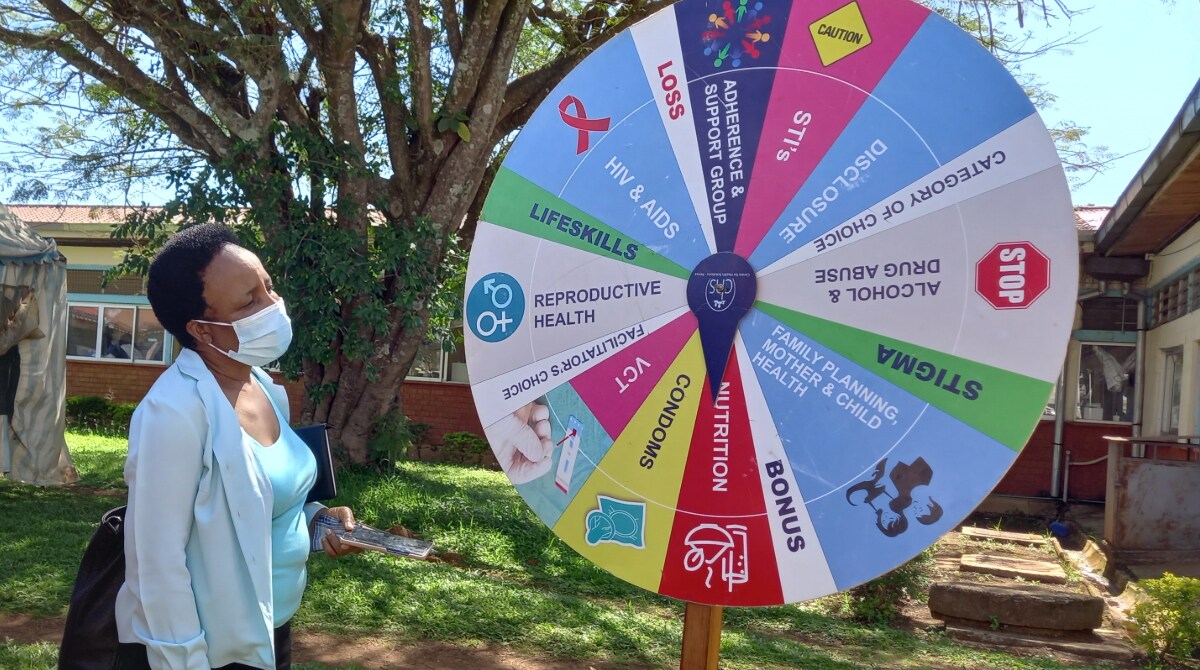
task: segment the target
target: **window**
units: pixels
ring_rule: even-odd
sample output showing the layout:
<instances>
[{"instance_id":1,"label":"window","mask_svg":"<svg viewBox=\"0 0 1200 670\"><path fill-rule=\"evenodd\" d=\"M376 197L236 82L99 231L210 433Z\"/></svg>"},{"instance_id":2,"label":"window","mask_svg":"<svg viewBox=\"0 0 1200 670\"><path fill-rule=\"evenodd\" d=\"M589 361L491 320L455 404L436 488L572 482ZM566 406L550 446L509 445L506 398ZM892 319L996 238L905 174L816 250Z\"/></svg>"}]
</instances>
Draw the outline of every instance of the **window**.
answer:
<instances>
[{"instance_id":1,"label":"window","mask_svg":"<svg viewBox=\"0 0 1200 670\"><path fill-rule=\"evenodd\" d=\"M1164 435L1177 435L1179 431L1183 361L1183 350L1179 347L1163 351L1164 359L1164 384L1161 423L1161 430Z\"/></svg>"},{"instance_id":2,"label":"window","mask_svg":"<svg viewBox=\"0 0 1200 670\"><path fill-rule=\"evenodd\" d=\"M67 343L67 357L75 359L119 360L134 362L162 364L166 363L165 352L170 346L164 329L148 306L76 304L72 303L68 305Z\"/></svg>"},{"instance_id":3,"label":"window","mask_svg":"<svg viewBox=\"0 0 1200 670\"><path fill-rule=\"evenodd\" d=\"M1134 345L1081 343L1080 353L1077 404L1075 411L1075 420L1126 422L1132 421L1133 407L1133 375L1136 358Z\"/></svg>"},{"instance_id":4,"label":"window","mask_svg":"<svg viewBox=\"0 0 1200 670\"><path fill-rule=\"evenodd\" d=\"M1155 327L1196 311L1200 308L1200 267L1191 270L1167 284L1161 286L1153 292L1151 307L1151 327Z\"/></svg>"},{"instance_id":5,"label":"window","mask_svg":"<svg viewBox=\"0 0 1200 670\"><path fill-rule=\"evenodd\" d=\"M1042 415L1041 420L1055 420L1058 412L1057 404L1059 388L1062 383L1061 377L1055 382Z\"/></svg>"},{"instance_id":6,"label":"window","mask_svg":"<svg viewBox=\"0 0 1200 670\"><path fill-rule=\"evenodd\" d=\"M407 377L411 380L445 381L466 383L468 381L465 360L465 352L462 346L462 330L460 325L455 328L456 343L451 351L447 352L442 342L426 342L418 351Z\"/></svg>"},{"instance_id":7,"label":"window","mask_svg":"<svg viewBox=\"0 0 1200 670\"><path fill-rule=\"evenodd\" d=\"M457 328L456 333L457 341L454 349L447 354L447 381L462 383L467 383L469 382L465 357L465 349L463 345L461 328Z\"/></svg>"},{"instance_id":8,"label":"window","mask_svg":"<svg viewBox=\"0 0 1200 670\"><path fill-rule=\"evenodd\" d=\"M425 342L418 350L416 357L408 374L408 378L436 381L441 381L443 373L443 350L440 342Z\"/></svg>"}]
</instances>

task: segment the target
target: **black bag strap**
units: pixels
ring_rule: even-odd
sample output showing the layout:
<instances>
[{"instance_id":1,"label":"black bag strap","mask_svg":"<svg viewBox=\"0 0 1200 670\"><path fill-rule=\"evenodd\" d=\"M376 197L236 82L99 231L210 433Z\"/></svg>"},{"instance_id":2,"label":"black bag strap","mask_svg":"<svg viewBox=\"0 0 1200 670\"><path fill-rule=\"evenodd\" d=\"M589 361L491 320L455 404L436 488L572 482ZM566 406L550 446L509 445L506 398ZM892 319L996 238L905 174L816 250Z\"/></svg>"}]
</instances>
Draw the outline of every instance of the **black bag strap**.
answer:
<instances>
[{"instance_id":1,"label":"black bag strap","mask_svg":"<svg viewBox=\"0 0 1200 670\"><path fill-rule=\"evenodd\" d=\"M121 506L108 511L101 518L101 525L105 527L114 535L123 537L123 525L126 512L128 506Z\"/></svg>"}]
</instances>

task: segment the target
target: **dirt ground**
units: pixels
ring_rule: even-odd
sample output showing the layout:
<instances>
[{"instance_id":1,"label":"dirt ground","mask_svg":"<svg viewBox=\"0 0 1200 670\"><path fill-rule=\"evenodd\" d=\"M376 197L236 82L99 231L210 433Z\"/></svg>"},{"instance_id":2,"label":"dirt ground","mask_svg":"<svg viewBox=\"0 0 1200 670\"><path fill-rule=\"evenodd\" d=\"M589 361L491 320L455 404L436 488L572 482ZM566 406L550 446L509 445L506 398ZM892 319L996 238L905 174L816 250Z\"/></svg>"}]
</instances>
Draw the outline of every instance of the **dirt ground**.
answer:
<instances>
[{"instance_id":1,"label":"dirt ground","mask_svg":"<svg viewBox=\"0 0 1200 670\"><path fill-rule=\"evenodd\" d=\"M449 668L470 668L474 670L614 670L618 667L604 664L556 661L521 655L504 648L492 646L465 648L425 641L396 643L383 638L356 638L351 645L343 638L319 632L295 631L293 642L294 663L318 662L337 667L355 664L368 670L443 670ZM60 618L35 619L25 616L0 615L0 640L9 639L19 643L60 642L64 620ZM623 663L621 669L638 670Z\"/></svg>"}]
</instances>

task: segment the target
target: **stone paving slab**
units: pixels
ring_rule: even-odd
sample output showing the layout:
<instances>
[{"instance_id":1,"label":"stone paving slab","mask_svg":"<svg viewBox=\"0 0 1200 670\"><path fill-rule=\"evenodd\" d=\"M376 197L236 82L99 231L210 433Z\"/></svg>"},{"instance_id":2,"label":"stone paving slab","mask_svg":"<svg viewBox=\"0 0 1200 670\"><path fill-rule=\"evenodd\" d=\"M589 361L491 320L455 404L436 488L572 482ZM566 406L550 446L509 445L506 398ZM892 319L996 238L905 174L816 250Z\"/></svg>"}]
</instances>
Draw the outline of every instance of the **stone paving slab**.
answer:
<instances>
[{"instance_id":1,"label":"stone paving slab","mask_svg":"<svg viewBox=\"0 0 1200 670\"><path fill-rule=\"evenodd\" d=\"M1044 586L1028 584L985 584L961 581L934 583L930 589L928 606L932 616L945 620L965 620L993 626L1006 625L1049 631L1090 631L1101 627L1103 623L1104 603L1102 599L1091 595L1051 589Z\"/></svg>"},{"instance_id":2,"label":"stone paving slab","mask_svg":"<svg viewBox=\"0 0 1200 670\"><path fill-rule=\"evenodd\" d=\"M1024 546L1043 548L1047 545L1046 537L1028 533L1020 533L968 526L964 526L961 531L963 536L971 539L985 541L989 540L1012 543Z\"/></svg>"},{"instance_id":3,"label":"stone paving slab","mask_svg":"<svg viewBox=\"0 0 1200 670\"><path fill-rule=\"evenodd\" d=\"M1043 648L1087 658L1113 661L1126 663L1132 661L1136 653L1135 649L1127 642L1114 635L1093 635L1091 639L1073 639L1051 638L969 627L946 625L946 633L950 638L963 643L1004 650L1016 647L1029 648Z\"/></svg>"},{"instance_id":4,"label":"stone paving slab","mask_svg":"<svg viewBox=\"0 0 1200 670\"><path fill-rule=\"evenodd\" d=\"M988 554L964 554L960 559L960 571L988 574L1000 577L1015 578L1052 584L1067 584L1067 576L1061 565L1055 562L1024 559L1014 557Z\"/></svg>"}]
</instances>

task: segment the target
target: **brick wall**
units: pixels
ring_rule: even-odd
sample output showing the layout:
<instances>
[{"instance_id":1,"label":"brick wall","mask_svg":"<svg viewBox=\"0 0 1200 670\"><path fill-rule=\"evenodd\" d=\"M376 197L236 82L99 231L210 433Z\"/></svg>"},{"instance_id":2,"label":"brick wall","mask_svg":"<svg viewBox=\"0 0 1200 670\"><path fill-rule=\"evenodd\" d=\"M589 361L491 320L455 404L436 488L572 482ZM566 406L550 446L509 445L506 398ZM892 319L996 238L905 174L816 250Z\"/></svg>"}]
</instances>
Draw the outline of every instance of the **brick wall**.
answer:
<instances>
[{"instance_id":1,"label":"brick wall","mask_svg":"<svg viewBox=\"0 0 1200 670\"><path fill-rule=\"evenodd\" d=\"M441 438L446 432L466 431L483 436L483 430L476 411L469 384L408 381L403 385L402 394L405 414L413 421L420 421L431 425L430 440L434 443L441 443Z\"/></svg>"},{"instance_id":2,"label":"brick wall","mask_svg":"<svg viewBox=\"0 0 1200 670\"><path fill-rule=\"evenodd\" d=\"M275 373L270 373L275 382L284 386L286 390L289 402L289 416L296 420L300 417L304 396L306 390L301 379L293 381L285 379L281 374Z\"/></svg>"},{"instance_id":3,"label":"brick wall","mask_svg":"<svg viewBox=\"0 0 1200 670\"><path fill-rule=\"evenodd\" d=\"M426 423L431 426L430 441L438 445L446 432L468 431L479 435L483 434L468 384L406 381L402 390L405 414L412 420ZM66 372L67 397L88 395L105 397L117 402L139 402L166 368L161 366L137 365L130 363L98 362L68 360ZM273 375L277 382L283 383L288 392L291 416L299 417L305 391L301 381L285 381L278 375Z\"/></svg>"},{"instance_id":4,"label":"brick wall","mask_svg":"<svg viewBox=\"0 0 1200 670\"><path fill-rule=\"evenodd\" d=\"M1000 494L1032 496L1049 496L1051 488L1051 469L1054 426L1054 421L1040 421L1031 437L1007 473L992 492Z\"/></svg>"},{"instance_id":5,"label":"brick wall","mask_svg":"<svg viewBox=\"0 0 1200 670\"><path fill-rule=\"evenodd\" d=\"M1091 461L1107 455L1109 446L1104 439L1105 435L1126 436L1132 435L1132 427L1127 425L1078 424L1066 423L1065 428L1066 450L1070 451L1070 459L1072 463ZM1106 496L1107 472L1107 460L1092 465L1080 466L1071 465L1068 486L1068 494L1071 499L1084 500L1104 500ZM1064 466L1067 456L1064 451Z\"/></svg>"},{"instance_id":6,"label":"brick wall","mask_svg":"<svg viewBox=\"0 0 1200 670\"><path fill-rule=\"evenodd\" d=\"M1050 495L1053 452L1054 421L1041 421L1027 444L1007 474L994 489L994 493L1001 494L1044 497ZM1129 425L1076 423L1066 422L1064 428L1063 464L1065 468L1066 450L1070 450L1072 462L1090 461L1108 454L1104 435L1128 436L1132 433ZM1106 461L1097 464L1071 467L1068 497L1079 500L1101 500L1105 499L1107 474ZM1062 491L1060 478L1060 496Z\"/></svg>"},{"instance_id":7,"label":"brick wall","mask_svg":"<svg viewBox=\"0 0 1200 670\"><path fill-rule=\"evenodd\" d=\"M139 402L157 379L166 368L162 366L152 365L137 365L127 362L95 362L68 360L66 367L66 396L102 396L116 402Z\"/></svg>"}]
</instances>

